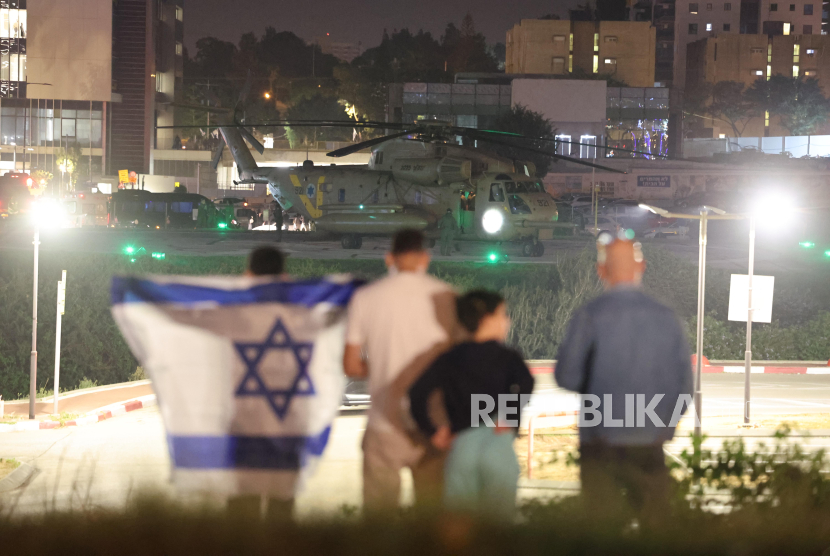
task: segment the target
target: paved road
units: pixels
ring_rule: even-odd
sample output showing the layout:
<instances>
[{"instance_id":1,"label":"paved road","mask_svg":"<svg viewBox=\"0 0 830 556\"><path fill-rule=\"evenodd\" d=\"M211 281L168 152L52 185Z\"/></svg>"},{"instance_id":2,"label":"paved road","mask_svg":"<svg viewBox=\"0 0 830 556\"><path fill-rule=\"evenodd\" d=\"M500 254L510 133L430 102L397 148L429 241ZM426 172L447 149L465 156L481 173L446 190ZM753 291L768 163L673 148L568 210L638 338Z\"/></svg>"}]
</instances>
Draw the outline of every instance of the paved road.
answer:
<instances>
[{"instance_id":1,"label":"paved road","mask_svg":"<svg viewBox=\"0 0 830 556\"><path fill-rule=\"evenodd\" d=\"M15 512L39 512L49 508L83 507L92 504L118 507L138 492L174 493L169 485L169 461L162 422L157 408L149 408L86 427L2 434L0 441L0 457L15 457L35 464L39 470L26 489L0 495L0 514L15 504ZM298 514L303 515L337 511L342 505L358 505L360 501L360 441L365 423L363 412L359 410L344 410L334 424L331 440L317 471L297 503ZM753 378L755 411L758 416L782 413L810 413L830 411L830 375L761 375ZM704 418L717 414L734 416L737 424L740 420L743 389L740 376L704 375ZM552 409L562 410L569 395L556 389L549 379L540 378L534 404L550 404ZM830 446L830 438L817 435L810 440L802 441L815 448ZM689 442L680 436L670 447L670 452L679 453ZM525 496L551 494L524 487L519 493ZM712 438L711 446L716 447L722 439ZM738 428L724 431L729 434L738 434ZM761 437L747 441L752 445Z\"/></svg>"},{"instance_id":2,"label":"paved road","mask_svg":"<svg viewBox=\"0 0 830 556\"><path fill-rule=\"evenodd\" d=\"M142 231L122 230L65 229L61 230L45 230L41 233L42 251L71 251L101 253L121 253L126 245L142 246L149 252L188 255L244 255L257 245L274 241L271 232ZM279 246L290 256L297 258L324 259L381 259L389 245L389 238L365 238L361 250L343 250L337 240L314 234L299 232L285 232ZM451 257L440 256L437 245L434 249L435 260L484 261L487 255L495 249L507 254L512 263L550 263L555 261L558 255L577 253L591 246L590 238L584 236L545 241L545 255L540 258L525 258L520 256L517 245L505 244L501 246L471 241L458 241L460 250ZM756 256L756 272L776 273L810 269L823 261L806 259L804 253L759 239ZM710 240L708 251L708 266L741 272L746 270L748 253L745 237L731 239L727 237L719 241ZM660 246L696 264L698 254L697 240L690 238L645 241L649 244ZM0 250L31 250L31 236L28 231L10 228L0 231Z\"/></svg>"}]
</instances>

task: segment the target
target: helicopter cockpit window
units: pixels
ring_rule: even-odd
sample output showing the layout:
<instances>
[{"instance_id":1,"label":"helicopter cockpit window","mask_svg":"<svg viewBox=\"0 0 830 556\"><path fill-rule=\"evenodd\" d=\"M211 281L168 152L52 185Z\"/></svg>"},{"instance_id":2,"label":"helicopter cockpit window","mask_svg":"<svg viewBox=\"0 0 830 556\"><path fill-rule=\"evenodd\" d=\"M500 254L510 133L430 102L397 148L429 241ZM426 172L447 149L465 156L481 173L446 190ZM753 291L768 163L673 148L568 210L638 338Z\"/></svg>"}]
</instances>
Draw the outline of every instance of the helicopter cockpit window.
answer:
<instances>
[{"instance_id":1,"label":"helicopter cockpit window","mask_svg":"<svg viewBox=\"0 0 830 556\"><path fill-rule=\"evenodd\" d=\"M506 182L505 183L505 189L508 194L512 193L516 193L518 191L517 187L521 184L510 181Z\"/></svg>"},{"instance_id":2,"label":"helicopter cockpit window","mask_svg":"<svg viewBox=\"0 0 830 556\"><path fill-rule=\"evenodd\" d=\"M503 190L501 184L497 183L491 184L489 202L504 202L505 199Z\"/></svg>"},{"instance_id":3,"label":"helicopter cockpit window","mask_svg":"<svg viewBox=\"0 0 830 556\"><path fill-rule=\"evenodd\" d=\"M517 195L513 194L508 196L508 200L510 208L512 214L530 214L531 210L525 202Z\"/></svg>"}]
</instances>

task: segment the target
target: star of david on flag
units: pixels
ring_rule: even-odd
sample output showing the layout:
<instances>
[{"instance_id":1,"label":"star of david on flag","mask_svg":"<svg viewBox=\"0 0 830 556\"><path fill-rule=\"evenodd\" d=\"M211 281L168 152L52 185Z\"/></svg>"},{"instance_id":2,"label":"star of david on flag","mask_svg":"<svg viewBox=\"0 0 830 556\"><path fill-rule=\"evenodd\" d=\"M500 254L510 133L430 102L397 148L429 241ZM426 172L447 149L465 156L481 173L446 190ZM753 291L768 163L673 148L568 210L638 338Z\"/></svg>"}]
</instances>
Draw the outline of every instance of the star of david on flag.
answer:
<instances>
[{"instance_id":1,"label":"star of david on flag","mask_svg":"<svg viewBox=\"0 0 830 556\"><path fill-rule=\"evenodd\" d=\"M284 419L289 405L294 396L309 396L315 393L314 387L307 371L313 347L312 343L298 343L293 341L282 320L278 318L264 343L249 343L235 342L234 346L247 367L246 372L236 391L236 396L262 396L266 398L271 408L280 420ZM270 388L266 385L266 381L259 371L259 367L264 357L269 350L288 350L296 361L297 372L288 388Z\"/></svg>"},{"instance_id":2,"label":"star of david on flag","mask_svg":"<svg viewBox=\"0 0 830 556\"><path fill-rule=\"evenodd\" d=\"M243 277L219 277L155 276L146 278L114 278L112 290L114 318L130 348L152 380L164 422L173 469L172 480L180 490L233 494L264 494L279 498L293 498L311 473L326 447L334 418L338 415L345 385L342 364L346 307L354 291L363 283L344 276L298 281Z\"/></svg>"}]
</instances>

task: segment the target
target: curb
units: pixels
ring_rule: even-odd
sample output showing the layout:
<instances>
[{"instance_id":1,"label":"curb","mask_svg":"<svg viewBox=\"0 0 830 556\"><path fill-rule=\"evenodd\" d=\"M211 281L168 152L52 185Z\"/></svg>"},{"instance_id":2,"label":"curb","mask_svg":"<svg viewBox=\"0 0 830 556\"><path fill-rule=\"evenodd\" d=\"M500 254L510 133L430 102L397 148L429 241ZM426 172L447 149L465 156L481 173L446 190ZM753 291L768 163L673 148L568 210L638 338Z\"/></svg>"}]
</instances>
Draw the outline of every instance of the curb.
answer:
<instances>
[{"instance_id":1,"label":"curb","mask_svg":"<svg viewBox=\"0 0 830 556\"><path fill-rule=\"evenodd\" d=\"M789 374L812 375L830 375L830 367L802 367L754 366L750 369L752 374ZM702 366L702 373L707 374L736 373L744 373L745 366ZM555 367L550 364L545 366L531 366L530 369L532 375L550 374L554 373Z\"/></svg>"},{"instance_id":2,"label":"curb","mask_svg":"<svg viewBox=\"0 0 830 556\"><path fill-rule=\"evenodd\" d=\"M0 493L7 492L20 487L31 477L35 470L34 466L27 463L22 463L22 464L1 480L0 481Z\"/></svg>"},{"instance_id":3,"label":"curb","mask_svg":"<svg viewBox=\"0 0 830 556\"><path fill-rule=\"evenodd\" d=\"M136 410L157 405L156 395L153 394L114 404L99 408L90 412L85 416L65 422L64 426L68 427L77 426L83 426L102 421ZM59 428L62 424L58 421L33 421L23 421L13 424L0 425L0 432L15 432L52 429Z\"/></svg>"}]
</instances>

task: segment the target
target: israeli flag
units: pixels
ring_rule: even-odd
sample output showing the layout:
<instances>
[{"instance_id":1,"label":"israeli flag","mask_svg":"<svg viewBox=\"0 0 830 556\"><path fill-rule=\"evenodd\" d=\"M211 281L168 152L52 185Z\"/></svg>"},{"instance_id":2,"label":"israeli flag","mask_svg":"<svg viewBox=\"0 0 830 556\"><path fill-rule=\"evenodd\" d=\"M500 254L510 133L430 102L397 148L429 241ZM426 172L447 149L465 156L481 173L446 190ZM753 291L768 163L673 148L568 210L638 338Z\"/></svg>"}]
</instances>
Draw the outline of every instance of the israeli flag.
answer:
<instances>
[{"instance_id":1,"label":"israeli flag","mask_svg":"<svg viewBox=\"0 0 830 556\"><path fill-rule=\"evenodd\" d=\"M130 348L151 378L166 429L173 470L173 482L183 491L208 491L221 494L263 494L284 499L295 496L323 452L342 399L345 383L342 367L345 307L360 283L346 276L302 281L279 281L268 278L155 276L147 278L114 278L112 290L113 315Z\"/></svg>"}]
</instances>

